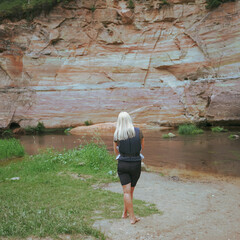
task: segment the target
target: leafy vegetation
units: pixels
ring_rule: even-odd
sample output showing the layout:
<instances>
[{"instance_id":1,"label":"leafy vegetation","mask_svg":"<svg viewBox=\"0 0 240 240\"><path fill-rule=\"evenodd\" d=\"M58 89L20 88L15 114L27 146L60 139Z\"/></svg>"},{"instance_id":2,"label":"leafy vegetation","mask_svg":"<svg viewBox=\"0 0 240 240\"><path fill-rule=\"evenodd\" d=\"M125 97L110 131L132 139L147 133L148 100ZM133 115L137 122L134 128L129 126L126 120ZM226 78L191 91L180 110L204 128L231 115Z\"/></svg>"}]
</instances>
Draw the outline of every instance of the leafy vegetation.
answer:
<instances>
[{"instance_id":1,"label":"leafy vegetation","mask_svg":"<svg viewBox=\"0 0 240 240\"><path fill-rule=\"evenodd\" d=\"M184 125L180 125L178 129L178 133L182 135L192 135L199 134L203 133L203 130L198 128L196 125L190 124L182 124Z\"/></svg>"},{"instance_id":2,"label":"leafy vegetation","mask_svg":"<svg viewBox=\"0 0 240 240\"><path fill-rule=\"evenodd\" d=\"M128 5L126 6L130 9L134 9L135 7L134 1L132 0L128 0Z\"/></svg>"},{"instance_id":3,"label":"leafy vegetation","mask_svg":"<svg viewBox=\"0 0 240 240\"><path fill-rule=\"evenodd\" d=\"M28 134L39 134L44 132L45 128L44 124L41 122L39 122L36 127L32 127L30 126L25 128L25 132Z\"/></svg>"},{"instance_id":4,"label":"leafy vegetation","mask_svg":"<svg viewBox=\"0 0 240 240\"><path fill-rule=\"evenodd\" d=\"M169 5L171 4L167 1L169 0L161 0L159 3L158 9L159 8L160 9L165 5Z\"/></svg>"},{"instance_id":5,"label":"leafy vegetation","mask_svg":"<svg viewBox=\"0 0 240 240\"><path fill-rule=\"evenodd\" d=\"M70 127L66 129L65 128L64 132L66 135L71 134L69 133L72 128L73 127Z\"/></svg>"},{"instance_id":6,"label":"leafy vegetation","mask_svg":"<svg viewBox=\"0 0 240 240\"><path fill-rule=\"evenodd\" d=\"M92 235L99 239L105 239L104 235L91 226L96 219L117 218L121 216L123 205L122 195L103 190L99 187L104 183L118 180L116 173L116 162L115 157L108 152L104 144L91 142L84 146L80 146L76 149L58 152L51 149L34 156L26 156L24 161L10 164L4 167L0 167L0 235L6 237L25 238L29 236L37 236L41 237L50 236L56 237L61 234L79 234ZM159 212L154 205L148 204L142 201L134 201L136 215L145 216ZM19 177L19 180L10 180L14 177Z\"/></svg>"},{"instance_id":7,"label":"leafy vegetation","mask_svg":"<svg viewBox=\"0 0 240 240\"><path fill-rule=\"evenodd\" d=\"M24 148L21 144L20 141L14 138L10 138L12 139L0 139L0 160L2 160L15 157L20 157L24 156L25 153Z\"/></svg>"},{"instance_id":8,"label":"leafy vegetation","mask_svg":"<svg viewBox=\"0 0 240 240\"><path fill-rule=\"evenodd\" d=\"M229 130L222 128L224 127L215 126L217 127L213 127L211 128L212 132L226 132Z\"/></svg>"},{"instance_id":9,"label":"leafy vegetation","mask_svg":"<svg viewBox=\"0 0 240 240\"><path fill-rule=\"evenodd\" d=\"M169 138L171 137L167 134L163 134L162 137L163 138Z\"/></svg>"},{"instance_id":10,"label":"leafy vegetation","mask_svg":"<svg viewBox=\"0 0 240 240\"><path fill-rule=\"evenodd\" d=\"M0 2L0 20L5 18L16 19L18 20L23 18L31 20L34 17L42 13L43 12L46 14L57 4L61 2L68 2L72 0L10 0L12 1L7 0L3 0L1 1Z\"/></svg>"},{"instance_id":11,"label":"leafy vegetation","mask_svg":"<svg viewBox=\"0 0 240 240\"><path fill-rule=\"evenodd\" d=\"M206 8L209 9L214 9L218 7L223 3L228 2L233 2L236 0L206 0Z\"/></svg>"},{"instance_id":12,"label":"leafy vegetation","mask_svg":"<svg viewBox=\"0 0 240 240\"><path fill-rule=\"evenodd\" d=\"M94 124L93 123L91 120L87 120L83 123L87 126Z\"/></svg>"},{"instance_id":13,"label":"leafy vegetation","mask_svg":"<svg viewBox=\"0 0 240 240\"><path fill-rule=\"evenodd\" d=\"M232 134L227 137L230 139L238 139L239 137L240 136L236 134Z\"/></svg>"},{"instance_id":14,"label":"leafy vegetation","mask_svg":"<svg viewBox=\"0 0 240 240\"><path fill-rule=\"evenodd\" d=\"M2 136L5 137L13 137L13 133L11 129L5 129L7 130L3 130L1 133Z\"/></svg>"},{"instance_id":15,"label":"leafy vegetation","mask_svg":"<svg viewBox=\"0 0 240 240\"><path fill-rule=\"evenodd\" d=\"M96 9L95 5L94 4L91 8L91 10L93 13Z\"/></svg>"}]
</instances>

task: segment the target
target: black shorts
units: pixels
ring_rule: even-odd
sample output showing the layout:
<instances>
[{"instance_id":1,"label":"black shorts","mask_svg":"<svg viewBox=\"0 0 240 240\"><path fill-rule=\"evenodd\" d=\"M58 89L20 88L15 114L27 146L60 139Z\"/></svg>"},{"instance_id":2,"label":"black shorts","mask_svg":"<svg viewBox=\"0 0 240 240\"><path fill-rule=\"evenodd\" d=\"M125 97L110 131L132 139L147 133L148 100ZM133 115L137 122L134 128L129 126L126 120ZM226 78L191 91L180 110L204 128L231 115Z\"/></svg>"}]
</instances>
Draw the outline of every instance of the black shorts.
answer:
<instances>
[{"instance_id":1,"label":"black shorts","mask_svg":"<svg viewBox=\"0 0 240 240\"><path fill-rule=\"evenodd\" d=\"M118 163L118 175L120 179L121 184L124 185L131 183L131 187L135 187L140 176L141 172L141 161L125 161L119 160Z\"/></svg>"}]
</instances>

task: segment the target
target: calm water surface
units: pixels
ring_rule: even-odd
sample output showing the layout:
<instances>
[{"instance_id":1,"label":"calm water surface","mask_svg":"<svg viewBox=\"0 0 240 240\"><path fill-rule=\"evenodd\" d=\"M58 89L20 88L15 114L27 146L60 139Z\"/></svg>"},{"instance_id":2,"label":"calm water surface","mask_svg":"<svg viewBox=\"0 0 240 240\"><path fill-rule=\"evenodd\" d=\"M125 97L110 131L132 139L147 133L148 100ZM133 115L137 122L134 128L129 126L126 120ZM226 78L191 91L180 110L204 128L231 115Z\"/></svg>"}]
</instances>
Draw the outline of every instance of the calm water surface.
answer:
<instances>
[{"instance_id":1,"label":"calm water surface","mask_svg":"<svg viewBox=\"0 0 240 240\"><path fill-rule=\"evenodd\" d=\"M150 166L162 168L174 168L186 170L191 170L208 173L215 173L230 176L235 176L240 177L240 139L231 140L227 137L231 134L236 134L240 135L240 129L235 129L228 132L220 133L213 133L210 131L205 131L204 134L193 136L179 136L169 139L163 139L162 134L170 132L170 131L144 130L145 146L143 153L145 157L144 162ZM20 137L20 140L25 147L26 152L29 154L33 154L37 153L39 149L43 149L52 147L59 150L73 148L79 146L79 144L84 143L84 139L87 140L91 139L91 136L83 135L84 136L68 135L50 135L30 136L26 135ZM113 132L106 132L100 136L107 146L109 151L113 152L112 136ZM178 134L175 130L171 130L172 133Z\"/></svg>"}]
</instances>

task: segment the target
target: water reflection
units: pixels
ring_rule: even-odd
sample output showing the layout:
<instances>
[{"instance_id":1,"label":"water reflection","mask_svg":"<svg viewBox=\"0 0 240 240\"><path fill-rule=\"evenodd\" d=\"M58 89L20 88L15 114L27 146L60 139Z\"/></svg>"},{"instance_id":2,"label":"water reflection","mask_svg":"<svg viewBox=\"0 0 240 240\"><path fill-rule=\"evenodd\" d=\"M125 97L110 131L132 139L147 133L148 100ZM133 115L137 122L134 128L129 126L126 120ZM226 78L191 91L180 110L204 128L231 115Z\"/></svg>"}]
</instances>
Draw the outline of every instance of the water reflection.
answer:
<instances>
[{"instance_id":1,"label":"water reflection","mask_svg":"<svg viewBox=\"0 0 240 240\"><path fill-rule=\"evenodd\" d=\"M148 165L156 167L169 168L174 168L199 171L209 173L217 173L232 176L240 176L240 139L234 140L227 139L229 135L237 132L217 133L213 133L210 131L205 131L204 134L193 136L177 136L176 138L168 139L163 139L161 135L168 132L149 130L144 131L145 143L145 148L143 152L145 157L144 162ZM59 150L64 148L69 149L76 147L83 143L86 140L91 139L91 136L83 135L84 136L64 135L42 135L40 136L21 136L20 139L24 146L28 154L33 154L37 153L39 149L50 148L52 147ZM109 132L101 135L101 137L107 146L109 151L113 152L112 139L113 133ZM176 132L170 131L176 134Z\"/></svg>"}]
</instances>

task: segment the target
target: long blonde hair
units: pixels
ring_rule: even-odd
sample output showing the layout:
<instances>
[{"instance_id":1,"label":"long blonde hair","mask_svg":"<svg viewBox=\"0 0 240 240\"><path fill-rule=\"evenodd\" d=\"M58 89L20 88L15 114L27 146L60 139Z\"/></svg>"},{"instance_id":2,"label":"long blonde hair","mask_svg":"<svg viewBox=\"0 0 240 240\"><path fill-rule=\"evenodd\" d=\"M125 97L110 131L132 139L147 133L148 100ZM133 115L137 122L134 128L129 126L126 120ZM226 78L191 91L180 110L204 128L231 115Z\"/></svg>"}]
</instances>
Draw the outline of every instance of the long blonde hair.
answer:
<instances>
[{"instance_id":1,"label":"long blonde hair","mask_svg":"<svg viewBox=\"0 0 240 240\"><path fill-rule=\"evenodd\" d=\"M135 136L135 132L131 117L130 116L127 112L120 112L120 114L118 116L116 129L114 135L114 141L121 140L125 140L129 138L131 138Z\"/></svg>"}]
</instances>

